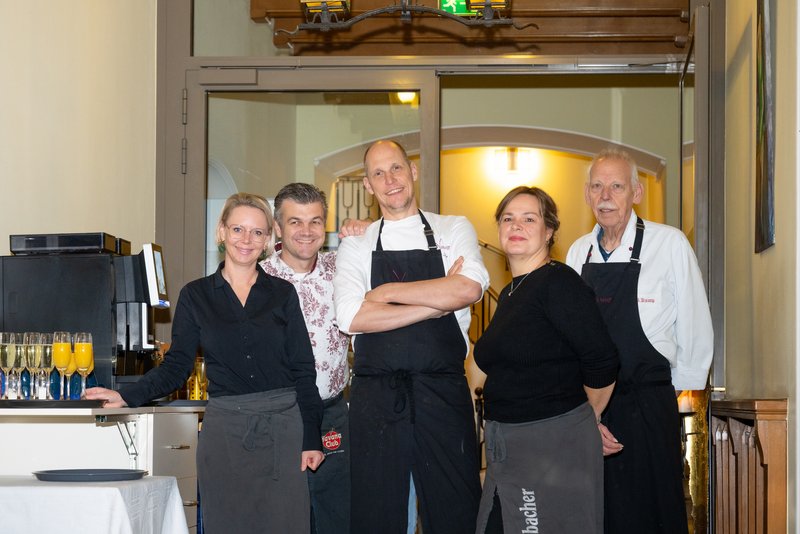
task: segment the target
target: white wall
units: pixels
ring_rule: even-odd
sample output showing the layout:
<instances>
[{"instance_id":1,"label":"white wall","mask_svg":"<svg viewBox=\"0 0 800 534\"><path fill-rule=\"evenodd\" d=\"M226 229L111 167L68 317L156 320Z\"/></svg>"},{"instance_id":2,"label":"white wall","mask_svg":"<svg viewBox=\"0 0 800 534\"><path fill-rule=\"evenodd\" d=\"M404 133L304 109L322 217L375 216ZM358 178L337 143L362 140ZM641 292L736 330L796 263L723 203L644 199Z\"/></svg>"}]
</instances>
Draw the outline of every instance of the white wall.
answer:
<instances>
[{"instance_id":1,"label":"white wall","mask_svg":"<svg viewBox=\"0 0 800 534\"><path fill-rule=\"evenodd\" d=\"M0 0L0 84L3 103L0 109L0 254L8 254L8 234L103 231L130 240L135 253L155 236L155 190L156 0Z\"/></svg>"}]
</instances>

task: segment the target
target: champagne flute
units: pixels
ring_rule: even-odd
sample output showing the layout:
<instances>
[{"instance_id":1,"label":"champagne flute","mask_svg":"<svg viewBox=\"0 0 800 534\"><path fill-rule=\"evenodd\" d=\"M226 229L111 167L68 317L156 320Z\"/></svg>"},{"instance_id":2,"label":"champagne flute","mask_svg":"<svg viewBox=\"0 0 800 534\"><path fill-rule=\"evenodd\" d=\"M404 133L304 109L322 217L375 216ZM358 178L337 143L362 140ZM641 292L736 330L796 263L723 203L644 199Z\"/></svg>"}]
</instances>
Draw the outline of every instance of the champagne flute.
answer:
<instances>
[{"instance_id":1,"label":"champagne flute","mask_svg":"<svg viewBox=\"0 0 800 534\"><path fill-rule=\"evenodd\" d=\"M66 399L69 400L71 399L71 379L72 375L76 372L77 368L76 360L74 352L70 352L70 358L67 367L65 371L66 383Z\"/></svg>"},{"instance_id":2,"label":"champagne flute","mask_svg":"<svg viewBox=\"0 0 800 534\"><path fill-rule=\"evenodd\" d=\"M52 399L50 388L50 376L54 368L52 347L53 343L53 334L44 332L41 336L42 355L40 368L41 380L39 388L39 398L45 400Z\"/></svg>"},{"instance_id":3,"label":"champagne flute","mask_svg":"<svg viewBox=\"0 0 800 534\"><path fill-rule=\"evenodd\" d=\"M59 398L63 401L65 392L64 387L65 376L71 357L71 345L70 334L66 332L55 332L53 336L52 353L54 366L58 371L60 379L60 391Z\"/></svg>"},{"instance_id":4,"label":"champagne flute","mask_svg":"<svg viewBox=\"0 0 800 534\"><path fill-rule=\"evenodd\" d=\"M85 398L86 380L93 362L93 352L92 337L91 333L80 332L75 334L74 343L74 351L76 366L77 370L81 377L81 388L80 397Z\"/></svg>"},{"instance_id":5,"label":"champagne flute","mask_svg":"<svg viewBox=\"0 0 800 534\"><path fill-rule=\"evenodd\" d=\"M38 376L41 365L42 353L42 349L41 334L34 332L26 332L23 339L25 356L25 367L28 369L30 377L30 393L29 398L32 399L38 398Z\"/></svg>"},{"instance_id":6,"label":"champagne flute","mask_svg":"<svg viewBox=\"0 0 800 534\"><path fill-rule=\"evenodd\" d=\"M25 351L24 338L23 334L13 334L15 340L13 357L12 370L16 376L16 387L15 398L19 400L22 396L21 386L22 384L21 375L22 377L22 371L25 367Z\"/></svg>"},{"instance_id":7,"label":"champagne flute","mask_svg":"<svg viewBox=\"0 0 800 534\"><path fill-rule=\"evenodd\" d=\"M3 395L4 400L9 398L10 373L13 358L10 356L14 353L12 333L2 332L0 335L0 368L5 376L6 384L5 391Z\"/></svg>"}]
</instances>

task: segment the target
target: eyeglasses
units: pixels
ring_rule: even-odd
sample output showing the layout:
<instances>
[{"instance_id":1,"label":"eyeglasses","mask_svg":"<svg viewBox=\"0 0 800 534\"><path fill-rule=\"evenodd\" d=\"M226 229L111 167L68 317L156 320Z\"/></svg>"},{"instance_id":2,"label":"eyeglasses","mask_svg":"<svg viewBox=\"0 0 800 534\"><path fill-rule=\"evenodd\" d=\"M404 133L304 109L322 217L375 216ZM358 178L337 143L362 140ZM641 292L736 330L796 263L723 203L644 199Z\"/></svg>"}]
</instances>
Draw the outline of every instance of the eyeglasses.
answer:
<instances>
[{"instance_id":1,"label":"eyeglasses","mask_svg":"<svg viewBox=\"0 0 800 534\"><path fill-rule=\"evenodd\" d=\"M249 235L250 239L255 242L264 242L267 240L268 236L267 232L263 229L257 228L248 229L242 226L236 225L228 225L226 227L232 236L238 240L243 239L245 235Z\"/></svg>"}]
</instances>

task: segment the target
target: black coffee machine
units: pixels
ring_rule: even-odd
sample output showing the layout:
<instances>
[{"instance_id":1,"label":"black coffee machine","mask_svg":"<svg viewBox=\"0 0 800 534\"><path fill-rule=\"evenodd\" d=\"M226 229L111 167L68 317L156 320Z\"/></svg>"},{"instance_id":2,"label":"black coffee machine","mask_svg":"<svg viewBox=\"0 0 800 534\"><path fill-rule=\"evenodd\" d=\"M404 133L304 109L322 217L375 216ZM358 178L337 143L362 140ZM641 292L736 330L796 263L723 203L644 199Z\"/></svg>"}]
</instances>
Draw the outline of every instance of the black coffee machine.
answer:
<instances>
[{"instance_id":1,"label":"black coffee machine","mask_svg":"<svg viewBox=\"0 0 800 534\"><path fill-rule=\"evenodd\" d=\"M153 332L153 308L169 308L162 250L158 245L145 244L141 253L130 256L130 243L105 233L10 236L12 256L0 257L0 286L3 298L0 304L0 331L17 332L33 331L46 332L90 332L93 338L95 366L94 373L100 386L116 388L123 383L134 381L155 365L158 354Z\"/></svg>"}]
</instances>

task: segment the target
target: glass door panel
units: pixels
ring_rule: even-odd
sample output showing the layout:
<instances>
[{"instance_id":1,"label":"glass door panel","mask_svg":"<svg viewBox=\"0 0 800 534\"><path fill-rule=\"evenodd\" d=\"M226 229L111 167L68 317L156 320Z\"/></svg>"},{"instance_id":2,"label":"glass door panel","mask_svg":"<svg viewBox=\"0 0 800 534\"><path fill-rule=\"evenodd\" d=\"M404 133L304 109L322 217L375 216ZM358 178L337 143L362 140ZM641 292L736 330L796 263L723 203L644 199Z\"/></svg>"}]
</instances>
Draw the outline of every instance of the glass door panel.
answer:
<instances>
[{"instance_id":1,"label":"glass door panel","mask_svg":"<svg viewBox=\"0 0 800 534\"><path fill-rule=\"evenodd\" d=\"M327 227L329 247L335 247L339 222L346 217L378 216L377 209L361 184L363 151L374 139L395 138L420 131L419 93L413 90L404 95L394 91L356 92L351 91L331 92L235 92L223 91L208 94L206 233L206 274L216 270L220 257L214 240L218 217L225 199L234 192L252 192L272 199L283 185L292 182L313 183L329 196L330 211ZM417 157L420 147L408 146L412 158Z\"/></svg>"}]
</instances>

